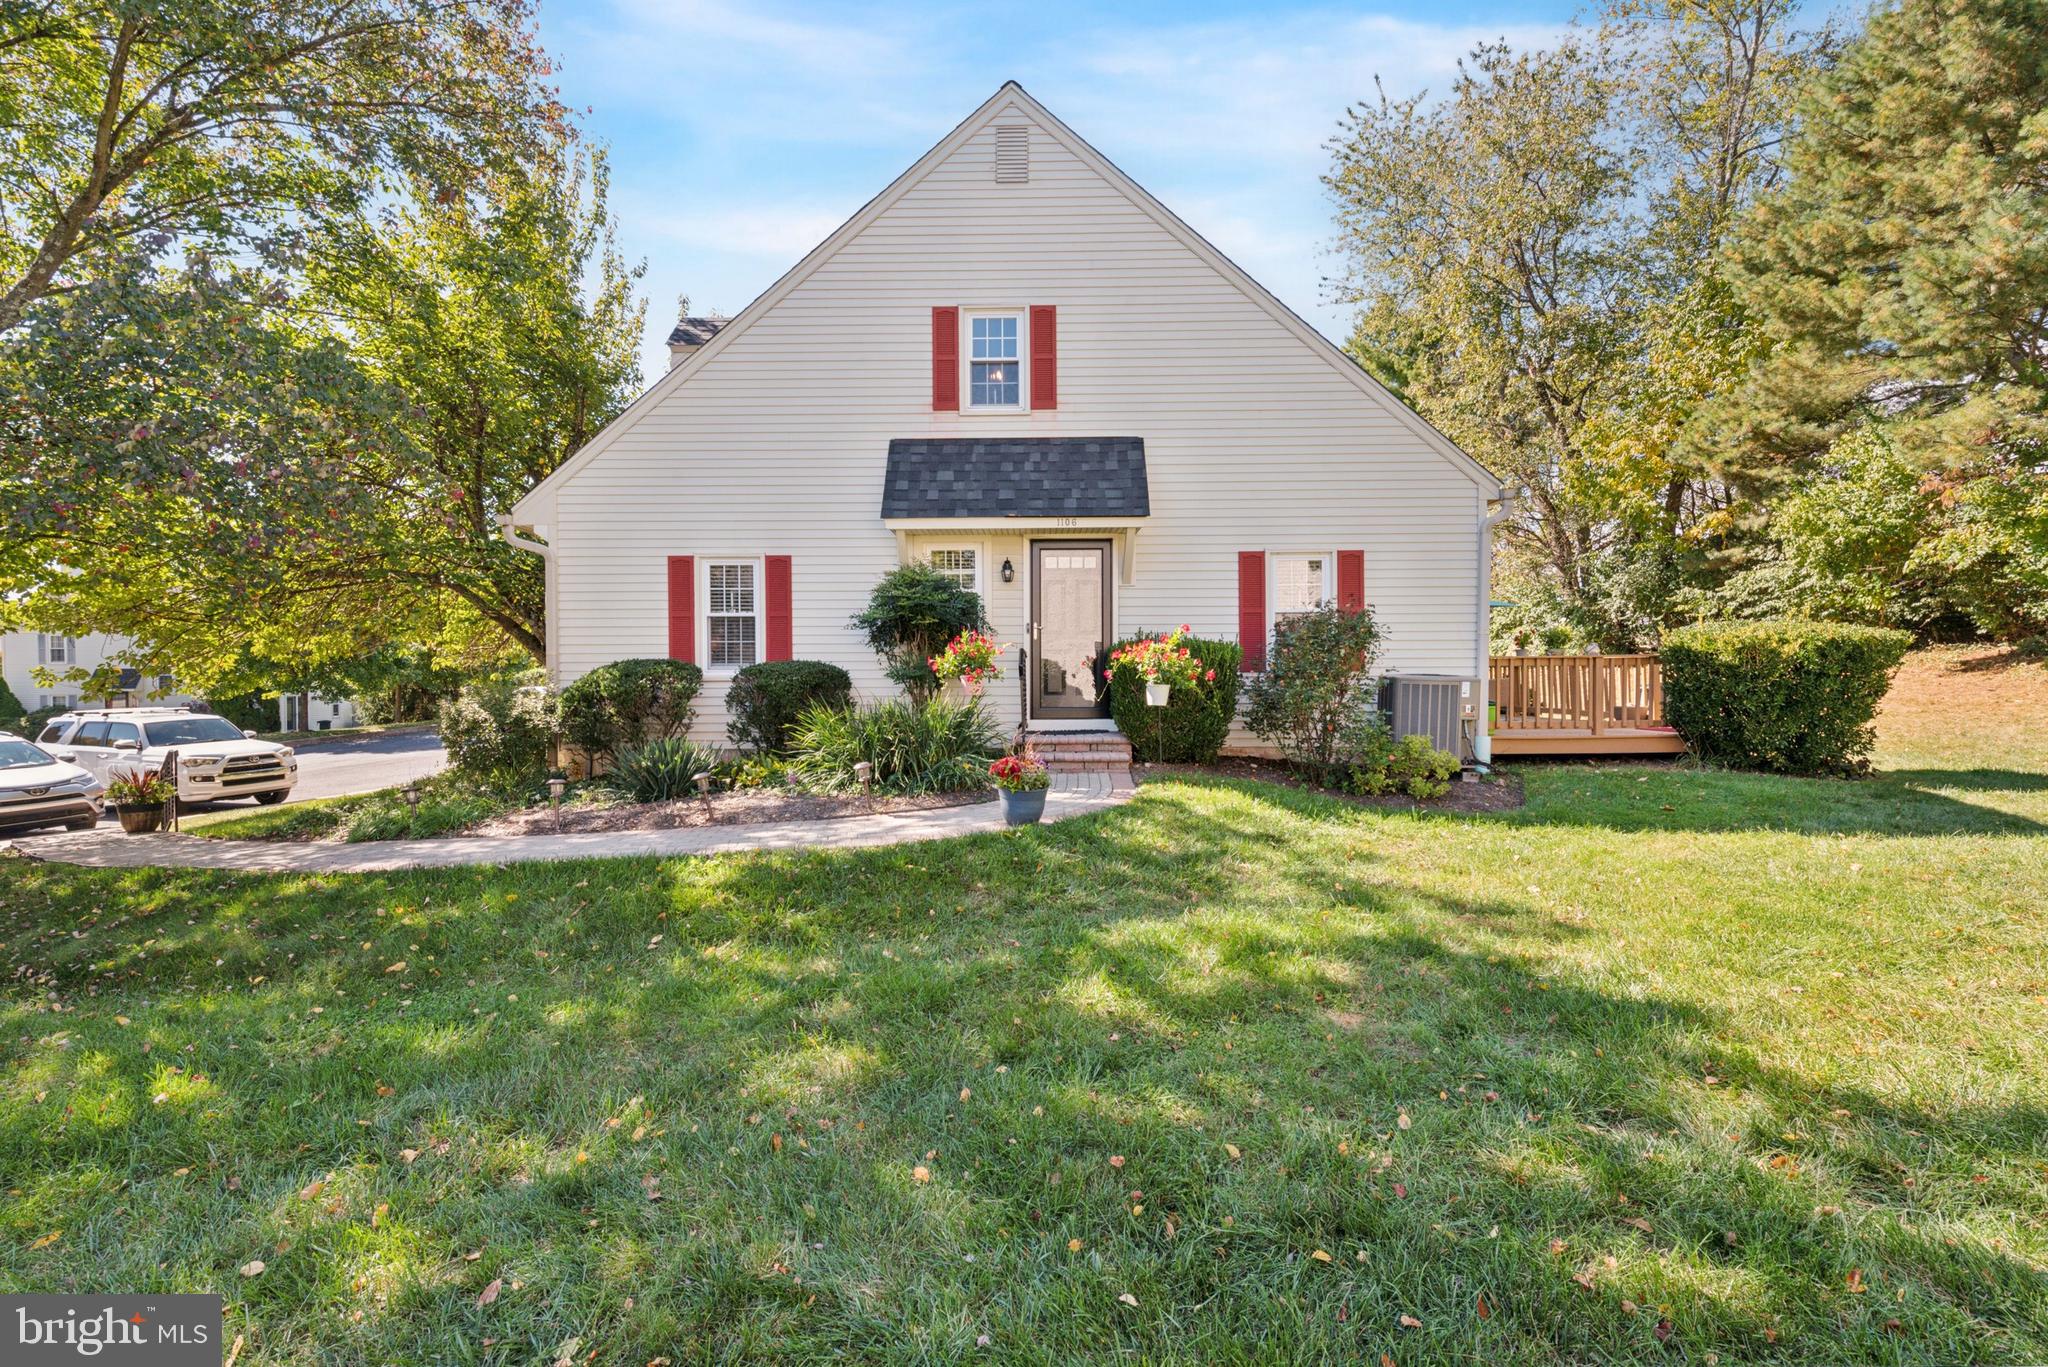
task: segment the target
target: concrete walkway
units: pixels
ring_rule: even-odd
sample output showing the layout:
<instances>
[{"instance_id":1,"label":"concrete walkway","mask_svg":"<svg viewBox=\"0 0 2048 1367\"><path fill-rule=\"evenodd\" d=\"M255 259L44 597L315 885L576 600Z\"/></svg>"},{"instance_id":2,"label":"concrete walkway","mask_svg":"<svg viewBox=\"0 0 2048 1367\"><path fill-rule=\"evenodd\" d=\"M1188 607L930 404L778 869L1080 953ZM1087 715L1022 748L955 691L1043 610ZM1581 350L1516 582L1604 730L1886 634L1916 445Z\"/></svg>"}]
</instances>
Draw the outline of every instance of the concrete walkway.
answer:
<instances>
[{"instance_id":1,"label":"concrete walkway","mask_svg":"<svg viewBox=\"0 0 2048 1367\"><path fill-rule=\"evenodd\" d=\"M702 855L756 851L873 847L1004 830L999 801L965 806L830 819L629 832L600 832L502 837L466 837L357 843L236 841L167 833L127 836L114 829L42 836L10 842L20 855L42 861L100 868L171 867L264 872L345 873L593 858ZM1127 771L1119 774L1059 774L1048 797L1044 820L1053 822L1108 809L1129 800L1135 787Z\"/></svg>"}]
</instances>

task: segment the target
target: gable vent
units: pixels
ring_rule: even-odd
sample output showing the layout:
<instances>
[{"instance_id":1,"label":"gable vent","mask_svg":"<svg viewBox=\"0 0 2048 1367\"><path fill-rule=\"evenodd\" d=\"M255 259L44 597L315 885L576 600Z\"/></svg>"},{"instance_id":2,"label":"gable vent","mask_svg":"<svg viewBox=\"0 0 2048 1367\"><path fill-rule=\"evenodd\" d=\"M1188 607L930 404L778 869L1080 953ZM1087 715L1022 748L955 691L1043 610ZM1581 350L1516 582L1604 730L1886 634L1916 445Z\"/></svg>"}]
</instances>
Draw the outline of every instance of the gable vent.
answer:
<instances>
[{"instance_id":1,"label":"gable vent","mask_svg":"<svg viewBox=\"0 0 2048 1367\"><path fill-rule=\"evenodd\" d=\"M999 183L1023 183L1029 180L1029 129L1023 126L1000 126L995 129L996 143L994 180Z\"/></svg>"}]
</instances>

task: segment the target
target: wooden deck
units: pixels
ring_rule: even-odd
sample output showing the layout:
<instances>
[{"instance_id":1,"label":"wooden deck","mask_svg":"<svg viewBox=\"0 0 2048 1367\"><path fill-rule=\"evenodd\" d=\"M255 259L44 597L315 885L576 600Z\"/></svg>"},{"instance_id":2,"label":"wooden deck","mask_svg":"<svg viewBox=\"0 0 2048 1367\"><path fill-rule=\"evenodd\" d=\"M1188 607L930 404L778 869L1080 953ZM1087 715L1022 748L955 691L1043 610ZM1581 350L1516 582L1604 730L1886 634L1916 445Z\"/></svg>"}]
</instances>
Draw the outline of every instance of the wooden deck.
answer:
<instances>
[{"instance_id":1,"label":"wooden deck","mask_svg":"<svg viewBox=\"0 0 2048 1367\"><path fill-rule=\"evenodd\" d=\"M1653 655L1580 655L1576 656L1497 656L1490 661L1489 696L1496 711L1490 733L1495 757L1547 755L1647 755L1683 753L1686 745L1664 720L1660 661Z\"/></svg>"}]
</instances>

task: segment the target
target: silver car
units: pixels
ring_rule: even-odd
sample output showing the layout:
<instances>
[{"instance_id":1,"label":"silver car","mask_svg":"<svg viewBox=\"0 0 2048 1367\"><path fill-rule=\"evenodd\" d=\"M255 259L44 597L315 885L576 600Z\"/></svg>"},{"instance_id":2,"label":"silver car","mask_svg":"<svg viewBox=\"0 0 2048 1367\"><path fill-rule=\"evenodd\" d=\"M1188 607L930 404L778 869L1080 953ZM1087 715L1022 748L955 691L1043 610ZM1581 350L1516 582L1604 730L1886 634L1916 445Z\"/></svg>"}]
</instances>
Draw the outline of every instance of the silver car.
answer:
<instances>
[{"instance_id":1,"label":"silver car","mask_svg":"<svg viewBox=\"0 0 2048 1367\"><path fill-rule=\"evenodd\" d=\"M96 826L101 818L104 786L93 774L73 762L70 752L52 753L13 734L0 733L0 828L34 827L61 824L78 831Z\"/></svg>"}]
</instances>

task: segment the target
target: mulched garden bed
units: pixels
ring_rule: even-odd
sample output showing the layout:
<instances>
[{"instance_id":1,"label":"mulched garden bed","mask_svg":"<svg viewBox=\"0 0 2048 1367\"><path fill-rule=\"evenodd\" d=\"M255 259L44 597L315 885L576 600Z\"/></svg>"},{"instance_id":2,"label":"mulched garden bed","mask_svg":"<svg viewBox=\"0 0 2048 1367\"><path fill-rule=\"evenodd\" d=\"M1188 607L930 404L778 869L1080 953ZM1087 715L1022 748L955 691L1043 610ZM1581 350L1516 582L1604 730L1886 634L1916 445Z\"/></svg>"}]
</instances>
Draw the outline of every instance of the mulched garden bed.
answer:
<instances>
[{"instance_id":1,"label":"mulched garden bed","mask_svg":"<svg viewBox=\"0 0 2048 1367\"><path fill-rule=\"evenodd\" d=\"M464 836L513 836L673 829L704 826L829 819L863 815L927 810L994 801L994 790L912 796L815 795L777 789L750 789L712 794L708 804L698 799L657 803L579 803L563 807L558 816L544 805L511 813L465 829Z\"/></svg>"},{"instance_id":2,"label":"mulched garden bed","mask_svg":"<svg viewBox=\"0 0 2048 1367\"><path fill-rule=\"evenodd\" d=\"M1519 778L1498 772L1477 782L1453 781L1444 797L1424 802L1399 794L1372 796L1351 794L1319 787L1306 781L1282 761L1244 757L1223 757L1213 764L1135 764L1132 770L1139 783L1178 776L1203 776L1260 781L1313 792L1361 806L1435 812L1493 812L1520 809L1524 804L1524 792Z\"/></svg>"}]
</instances>

